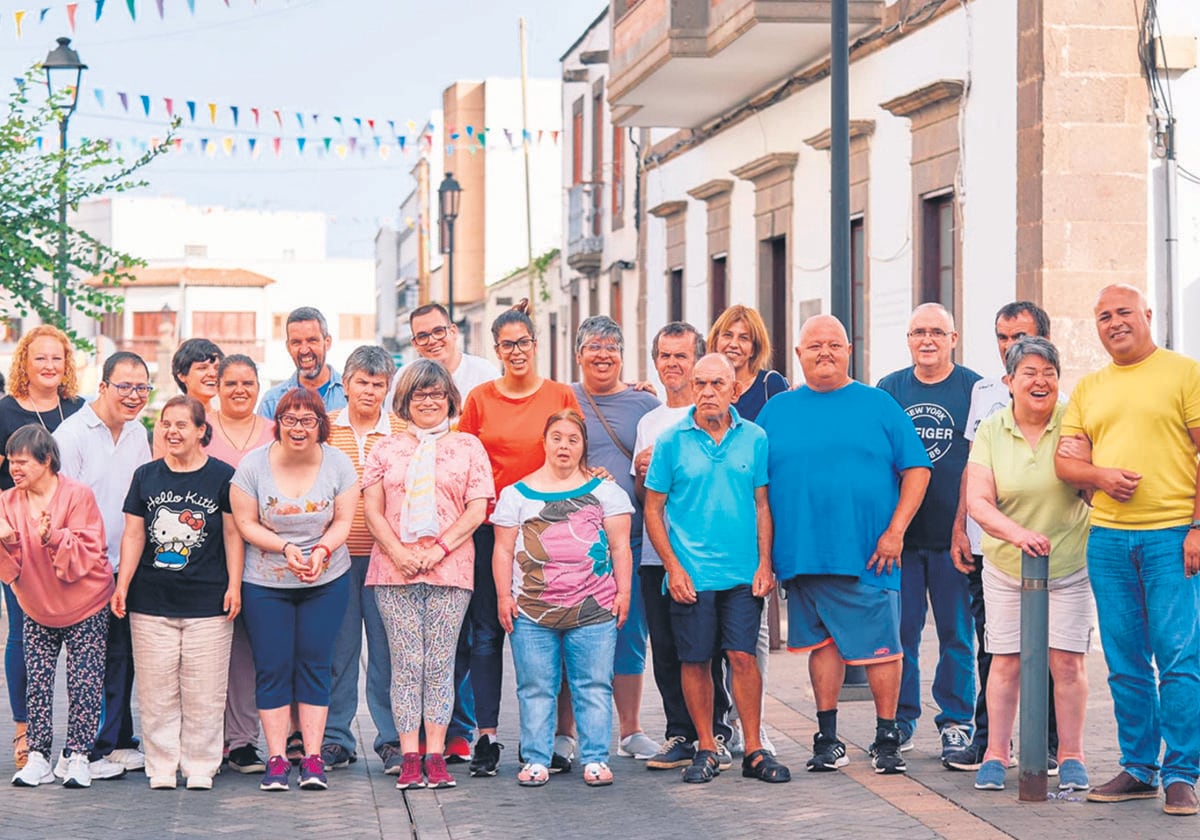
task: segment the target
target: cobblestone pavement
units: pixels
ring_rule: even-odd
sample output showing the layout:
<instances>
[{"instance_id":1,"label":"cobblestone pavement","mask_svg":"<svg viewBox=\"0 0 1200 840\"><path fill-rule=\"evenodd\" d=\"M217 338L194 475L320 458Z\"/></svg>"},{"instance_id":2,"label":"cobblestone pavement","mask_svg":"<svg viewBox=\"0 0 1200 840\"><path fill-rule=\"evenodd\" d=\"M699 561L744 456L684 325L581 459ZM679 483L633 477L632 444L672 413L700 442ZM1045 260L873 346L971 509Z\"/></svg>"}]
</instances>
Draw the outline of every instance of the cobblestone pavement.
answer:
<instances>
[{"instance_id":1,"label":"cobblestone pavement","mask_svg":"<svg viewBox=\"0 0 1200 840\"><path fill-rule=\"evenodd\" d=\"M864 750L873 736L873 710L869 702L844 702L838 719L843 737L850 744L851 764L839 774L804 773L816 718L803 655L772 654L767 711L768 732L794 776L790 785L770 785L742 778L737 766L707 785L683 785L676 771L648 772L642 763L613 756L614 786L588 789L577 772L556 776L542 789L524 789L517 786L517 723L510 664L499 738L506 746L497 778L470 779L464 766L451 767L459 787L444 791L397 792L372 753L345 770L331 771L329 791L268 794L257 790L258 777L223 772L210 792L150 791L141 773L77 792L53 786L29 790L0 785L0 840L110 838L318 836L328 838L487 838L491 840L549 838L632 837L719 839L777 835L792 838L952 838L963 840L1002 838L1086 837L1090 840L1126 840L1143 837L1192 839L1200 835L1200 819L1165 817L1159 800L1107 805L1064 800L1033 804L1017 803L1015 770L1009 774L1009 790L985 793L973 790L973 773L946 772L938 760L928 673L924 687L926 707L905 776L874 775ZM1105 781L1118 769L1115 736L1102 653L1097 649L1089 658L1091 693L1086 744L1092 781ZM651 677L647 674L642 723L652 736L661 737L663 718ZM10 723L0 723L0 776L11 777ZM370 744L375 732L363 702L357 724L361 743ZM65 731L65 696L60 669L57 709L58 747ZM927 627L922 662L933 663L937 651L932 629Z\"/></svg>"}]
</instances>

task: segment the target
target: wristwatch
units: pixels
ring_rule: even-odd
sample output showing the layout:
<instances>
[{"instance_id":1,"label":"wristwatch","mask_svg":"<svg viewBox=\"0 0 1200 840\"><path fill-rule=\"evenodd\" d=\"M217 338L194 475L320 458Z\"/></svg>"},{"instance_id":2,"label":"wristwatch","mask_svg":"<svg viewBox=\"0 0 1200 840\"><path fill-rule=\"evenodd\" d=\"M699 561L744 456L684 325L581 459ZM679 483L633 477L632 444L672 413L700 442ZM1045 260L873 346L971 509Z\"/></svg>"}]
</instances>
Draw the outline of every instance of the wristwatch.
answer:
<instances>
[{"instance_id":1,"label":"wristwatch","mask_svg":"<svg viewBox=\"0 0 1200 840\"><path fill-rule=\"evenodd\" d=\"M1200 530L1200 519L1195 519L1191 521L1190 530Z\"/></svg>"}]
</instances>

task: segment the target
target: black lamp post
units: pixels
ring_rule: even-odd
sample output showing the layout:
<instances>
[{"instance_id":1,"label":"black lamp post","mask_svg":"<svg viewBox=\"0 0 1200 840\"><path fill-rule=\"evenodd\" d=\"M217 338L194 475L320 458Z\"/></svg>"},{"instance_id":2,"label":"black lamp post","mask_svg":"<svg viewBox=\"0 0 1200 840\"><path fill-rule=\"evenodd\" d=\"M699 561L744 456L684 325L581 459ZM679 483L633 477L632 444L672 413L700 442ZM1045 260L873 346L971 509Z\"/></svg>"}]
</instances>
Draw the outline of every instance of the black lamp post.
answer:
<instances>
[{"instance_id":1,"label":"black lamp post","mask_svg":"<svg viewBox=\"0 0 1200 840\"><path fill-rule=\"evenodd\" d=\"M57 289L57 309L65 324L67 316L67 301L65 292L68 284L66 215L67 207L66 157L68 121L77 107L82 73L87 67L81 60L77 52L70 47L70 38L60 37L55 48L48 54L42 65L46 76L46 82L49 95L60 103L60 150L63 156L60 165L59 226L56 285Z\"/></svg>"},{"instance_id":2,"label":"black lamp post","mask_svg":"<svg viewBox=\"0 0 1200 840\"><path fill-rule=\"evenodd\" d=\"M460 185L450 172L446 172L443 180L438 189L440 213L444 234L441 244L441 252L448 255L447 306L450 322L454 324L454 234L455 222L459 212L459 205L462 189Z\"/></svg>"}]
</instances>

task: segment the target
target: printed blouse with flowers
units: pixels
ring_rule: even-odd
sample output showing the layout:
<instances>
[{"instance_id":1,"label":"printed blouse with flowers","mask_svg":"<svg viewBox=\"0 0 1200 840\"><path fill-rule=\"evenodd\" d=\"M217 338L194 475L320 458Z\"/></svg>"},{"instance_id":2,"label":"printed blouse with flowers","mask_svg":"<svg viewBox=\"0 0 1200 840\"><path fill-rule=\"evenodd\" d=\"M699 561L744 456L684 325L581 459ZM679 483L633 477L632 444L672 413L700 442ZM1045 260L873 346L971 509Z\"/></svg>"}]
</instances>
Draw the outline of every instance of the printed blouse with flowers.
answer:
<instances>
[{"instance_id":1,"label":"printed blouse with flowers","mask_svg":"<svg viewBox=\"0 0 1200 840\"><path fill-rule=\"evenodd\" d=\"M352 463L343 452L327 444L322 444L322 462L312 486L300 498L287 497L276 485L269 461L269 445L245 454L231 482L257 500L260 522L285 540L299 547L307 558L333 519L335 498L357 483L358 478ZM286 560L280 552L265 552L247 542L243 581L273 588L298 588L307 586L287 569ZM326 573L314 585L327 583L350 569L350 555L344 544L333 549Z\"/></svg>"},{"instance_id":2,"label":"printed blouse with flowers","mask_svg":"<svg viewBox=\"0 0 1200 840\"><path fill-rule=\"evenodd\" d=\"M539 492L520 481L502 490L491 520L497 527L518 527L513 566L513 595L520 614L541 626L568 629L615 620L612 611L617 591L611 555L602 522L608 517L634 512L629 496L614 482L593 478L576 489L554 493Z\"/></svg>"}]
</instances>

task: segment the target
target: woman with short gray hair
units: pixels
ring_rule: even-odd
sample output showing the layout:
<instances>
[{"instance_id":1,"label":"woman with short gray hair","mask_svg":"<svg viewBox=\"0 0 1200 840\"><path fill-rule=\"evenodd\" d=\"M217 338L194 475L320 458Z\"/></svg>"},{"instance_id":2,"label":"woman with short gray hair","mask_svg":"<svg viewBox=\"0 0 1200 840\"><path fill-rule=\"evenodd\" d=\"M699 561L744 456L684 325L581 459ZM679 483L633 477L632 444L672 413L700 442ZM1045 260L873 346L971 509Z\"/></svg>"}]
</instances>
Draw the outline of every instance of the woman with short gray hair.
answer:
<instances>
[{"instance_id":1,"label":"woman with short gray hair","mask_svg":"<svg viewBox=\"0 0 1200 840\"><path fill-rule=\"evenodd\" d=\"M397 785L399 789L455 786L455 781L447 770L444 753L446 734L455 700L454 663L458 638L475 583L475 552L472 535L485 518L489 501L495 496L489 457L476 436L450 430L461 400L450 374L437 362L419 360L403 369L393 404L396 414L407 422L407 429L380 442L369 454L361 477L367 525L375 540L365 583L374 593L391 652L391 705L402 756ZM420 756L420 727L425 729L425 757Z\"/></svg>"},{"instance_id":2,"label":"woman with short gray hair","mask_svg":"<svg viewBox=\"0 0 1200 840\"><path fill-rule=\"evenodd\" d=\"M1089 649L1095 612L1086 567L1087 505L1074 488L1056 478L1053 458L1059 442L1064 406L1059 403L1059 351L1042 337L1022 337L1008 349L1005 360L1012 403L983 422L977 430L968 461L966 495L969 512L984 530L982 575L987 622L984 638L992 660L987 687L990 735L988 748L976 777L975 788L996 791L1004 787L1019 690L1021 638L1020 607L1022 553L1049 557L1049 665L1053 675L1059 739L1059 789L1086 790L1089 786L1082 745L1088 688L1084 658Z\"/></svg>"}]
</instances>

